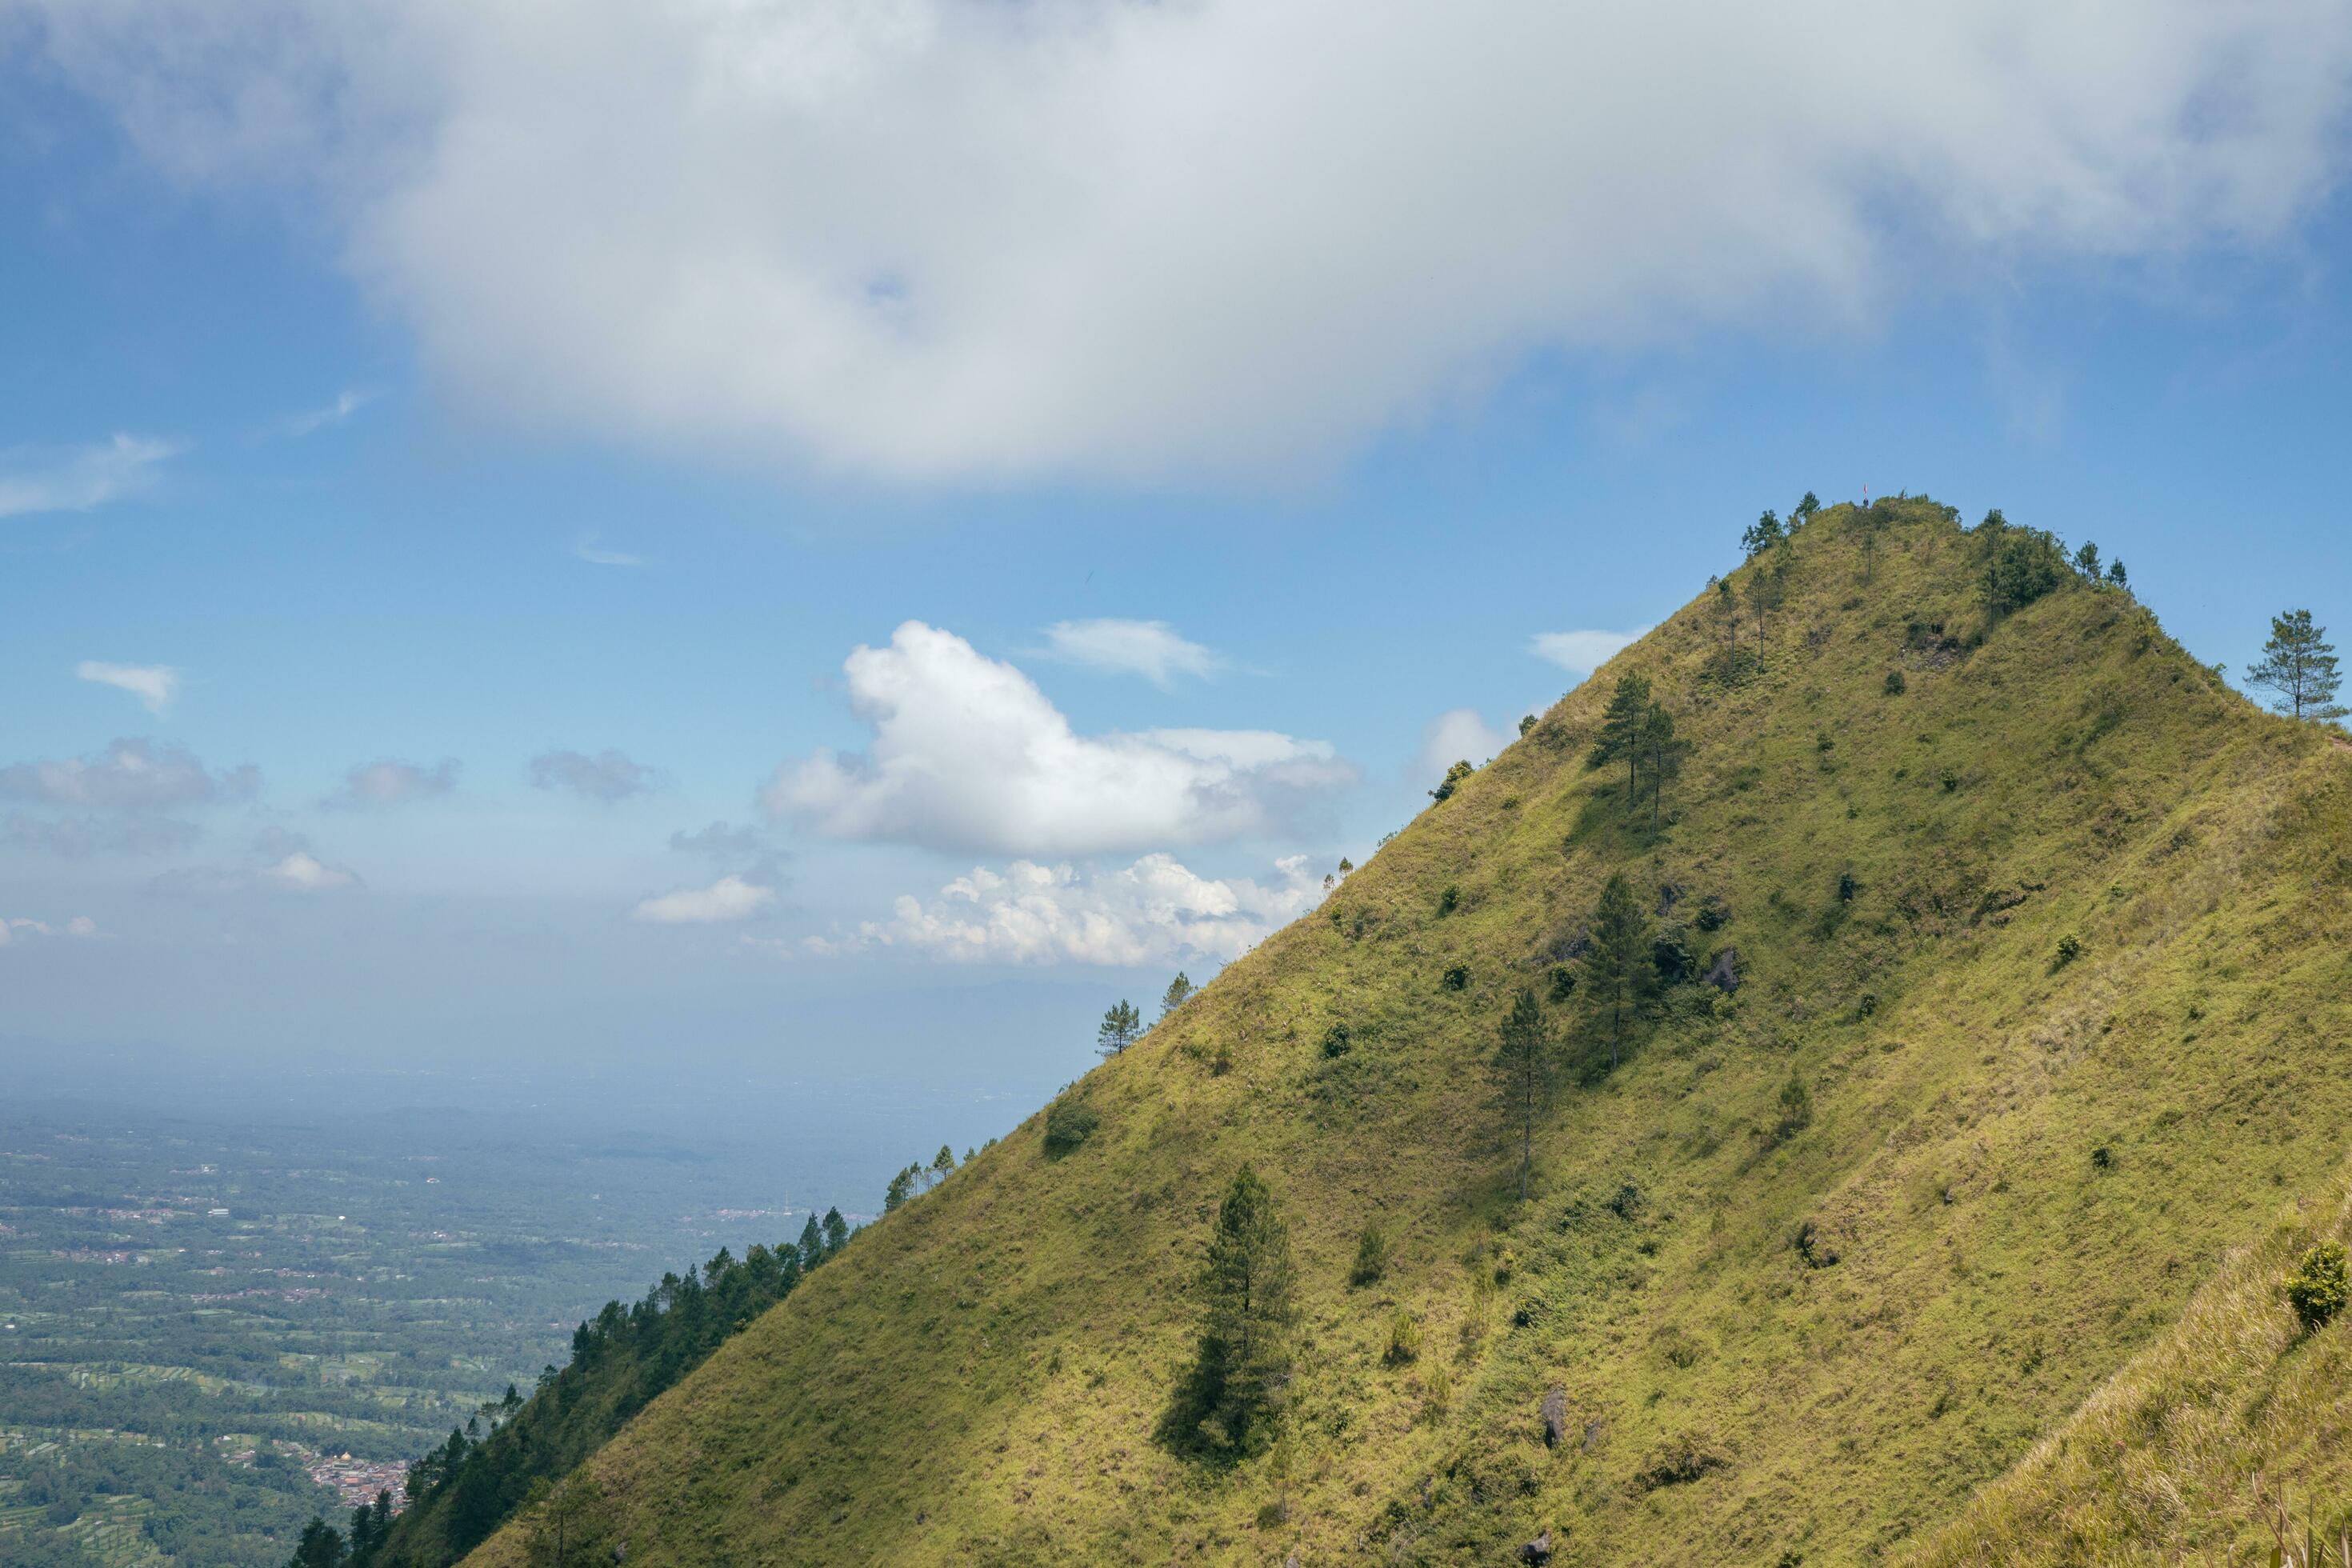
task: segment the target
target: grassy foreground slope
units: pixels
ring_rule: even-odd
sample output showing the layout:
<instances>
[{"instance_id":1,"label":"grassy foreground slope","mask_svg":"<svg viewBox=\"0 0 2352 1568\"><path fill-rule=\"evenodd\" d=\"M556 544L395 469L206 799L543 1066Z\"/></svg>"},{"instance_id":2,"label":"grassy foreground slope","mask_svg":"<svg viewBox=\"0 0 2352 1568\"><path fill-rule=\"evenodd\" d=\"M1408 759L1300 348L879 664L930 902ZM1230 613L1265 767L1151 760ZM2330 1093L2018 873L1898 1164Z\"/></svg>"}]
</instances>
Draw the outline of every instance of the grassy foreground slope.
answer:
<instances>
[{"instance_id":1,"label":"grassy foreground slope","mask_svg":"<svg viewBox=\"0 0 2352 1568\"><path fill-rule=\"evenodd\" d=\"M1100 1119L1082 1148L1049 1160L1038 1119L881 1224L646 1411L592 1460L635 1563L1498 1562L1549 1527L1559 1563L1900 1561L2175 1322L2224 1258L2294 1201L2336 1202L2352 1089L2347 1053L2352 758L2224 691L2122 593L2072 584L1988 628L1976 593L1989 541L1908 502L1867 564L1844 507L1803 528L1759 668L1729 667L1711 592L1641 641L1350 877L1320 910L1271 938L1143 1041L1069 1091ZM1665 993L1622 1067L1563 1091L1539 1138L1530 1201L1486 1067L1511 991L1545 980L1619 868L1675 921L1712 906L1727 919L1685 933L1703 967L1734 947L1738 990L1688 984ZM1293 1415L1272 1451L1227 1469L1172 1458L1152 1433L1197 1328L1188 1291L1217 1194L1244 1160L1270 1182L1292 1222L1304 1315ZM1585 754L1615 677L1643 672L1696 745L1655 835ZM1377 1285L1349 1285L1357 1232L1381 1224L1397 1257ZM1422 1327L1417 1360L1387 1359L1398 1313ZM1569 1438L1546 1445L1538 1404L1563 1391ZM1594 1036L1575 998L1550 1010L1589 1055ZM520 1563L523 1532L509 1529L474 1561Z\"/></svg>"}]
</instances>

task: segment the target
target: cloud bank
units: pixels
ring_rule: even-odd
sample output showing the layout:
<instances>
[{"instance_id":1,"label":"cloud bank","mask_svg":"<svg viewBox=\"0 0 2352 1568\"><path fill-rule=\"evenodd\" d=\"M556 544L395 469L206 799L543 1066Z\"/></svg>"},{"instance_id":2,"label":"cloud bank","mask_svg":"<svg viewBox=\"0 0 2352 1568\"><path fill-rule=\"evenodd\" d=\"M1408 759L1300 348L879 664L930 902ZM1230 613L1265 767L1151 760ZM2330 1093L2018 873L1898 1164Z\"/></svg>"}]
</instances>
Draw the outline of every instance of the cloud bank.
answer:
<instances>
[{"instance_id":1,"label":"cloud bank","mask_svg":"<svg viewBox=\"0 0 2352 1568\"><path fill-rule=\"evenodd\" d=\"M899 626L887 647L858 647L844 663L851 706L874 730L867 752L854 757L825 751L780 768L760 795L771 819L793 819L825 837L1026 856L1067 856L1223 841L1269 833L1356 780L1356 771L1327 744L1268 731L1172 730L1085 736L1013 665L986 658L951 633L911 620Z\"/></svg>"},{"instance_id":2,"label":"cloud bank","mask_svg":"<svg viewBox=\"0 0 2352 1568\"><path fill-rule=\"evenodd\" d=\"M2048 262L2132 260L2277 240L2339 173L2352 13L2336 0L1940 0L1604 6L1480 0L1436 10L1404 0L1197 0L1186 5L828 0L771 4L506 1L26 0L50 65L112 111L144 156L182 180L270 189L341 226L350 269L380 306L407 321L441 383L471 406L525 423L800 456L816 466L914 479L986 480L1062 474L1135 479L1264 469L1326 457L1482 385L1534 353L1684 342L1696 331L1841 331L1880 318L1898 295Z\"/></svg>"},{"instance_id":3,"label":"cloud bank","mask_svg":"<svg viewBox=\"0 0 2352 1568\"><path fill-rule=\"evenodd\" d=\"M1100 874L1020 860L999 872L982 867L947 884L934 900L899 897L887 921L866 922L841 937L811 939L804 946L814 954L832 955L876 948L904 949L954 962L1039 964L1067 963L1117 966L1165 964L1195 957L1223 963L1238 956L1274 930L1314 908L1322 892L1303 855L1279 859L1272 881L1204 879L1162 852L1146 856L1122 869Z\"/></svg>"},{"instance_id":4,"label":"cloud bank","mask_svg":"<svg viewBox=\"0 0 2352 1568\"><path fill-rule=\"evenodd\" d=\"M631 919L643 922L666 925L725 923L747 920L771 905L778 896L774 889L748 881L743 878L730 873L705 888L681 889L641 900L631 911Z\"/></svg>"},{"instance_id":5,"label":"cloud bank","mask_svg":"<svg viewBox=\"0 0 2352 1568\"><path fill-rule=\"evenodd\" d=\"M253 798L260 788L259 771L249 764L215 773L184 746L127 737L88 757L26 762L0 767L0 797L46 805L116 811L162 810Z\"/></svg>"}]
</instances>

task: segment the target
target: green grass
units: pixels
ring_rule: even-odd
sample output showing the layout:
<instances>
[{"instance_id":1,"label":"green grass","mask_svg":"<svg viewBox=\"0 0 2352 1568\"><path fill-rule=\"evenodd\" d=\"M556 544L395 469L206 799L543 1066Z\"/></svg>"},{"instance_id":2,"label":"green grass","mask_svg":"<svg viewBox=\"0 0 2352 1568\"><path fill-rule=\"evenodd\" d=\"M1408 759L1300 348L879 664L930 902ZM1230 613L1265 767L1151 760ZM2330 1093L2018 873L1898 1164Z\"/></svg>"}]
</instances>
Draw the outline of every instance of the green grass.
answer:
<instances>
[{"instance_id":1,"label":"green grass","mask_svg":"<svg viewBox=\"0 0 2352 1568\"><path fill-rule=\"evenodd\" d=\"M1789 603L1738 685L1707 676L1723 631L1706 595L1639 643L1352 875L1322 908L1233 965L1173 1020L1072 1089L1101 1120L1083 1147L1046 1160L1038 1119L887 1220L637 1418L590 1463L620 1508L631 1563L1496 1561L1548 1526L1562 1563L1979 1561L1928 1537L1969 1520L2002 1562L2095 1560L2029 1526L2043 1486L2096 1489L2035 1445L2178 1327L2230 1249L2268 1233L2284 1204L2337 1204L2352 1084L2347 1063L2352 756L2224 691L2123 594L2072 585L1989 628L1976 605L1979 541L1906 502L1867 582L1841 508L1800 532ZM1535 1195L1516 1203L1517 1155L1484 1068L1512 988L1541 983L1612 870L1728 909L1720 930L1689 934L1702 963L1736 946L1742 988L1674 992L1621 1069L1563 1093L1538 1142ZM1216 1194L1244 1159L1272 1184L1294 1227L1304 1315L1293 1415L1272 1452L1230 1469L1177 1460L1150 1436L1196 1326L1187 1291ZM1654 838L1584 756L1614 677L1645 673L1696 746ZM1375 1221L1394 1248L1377 1285L1349 1286L1359 1233ZM1546 1447L1538 1406L1561 1386L1572 1440ZM1416 1358L1385 1359L1400 1311L1422 1326ZM1783 1127L1791 1077L1809 1090L1810 1120ZM520 1562L513 1529L476 1560ZM1345 1056L1320 1049L1333 1022L1349 1026Z\"/></svg>"}]
</instances>

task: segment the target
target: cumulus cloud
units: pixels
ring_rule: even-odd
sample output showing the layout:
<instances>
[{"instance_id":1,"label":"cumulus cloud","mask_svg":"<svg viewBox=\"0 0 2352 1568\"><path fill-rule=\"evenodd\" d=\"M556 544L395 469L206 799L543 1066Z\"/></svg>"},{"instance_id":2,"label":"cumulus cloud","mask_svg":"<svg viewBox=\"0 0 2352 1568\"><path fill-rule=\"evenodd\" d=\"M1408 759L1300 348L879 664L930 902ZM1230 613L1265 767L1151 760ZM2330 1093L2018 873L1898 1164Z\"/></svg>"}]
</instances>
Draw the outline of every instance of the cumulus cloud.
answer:
<instances>
[{"instance_id":1,"label":"cumulus cloud","mask_svg":"<svg viewBox=\"0 0 2352 1568\"><path fill-rule=\"evenodd\" d=\"M0 517L55 511L84 511L146 491L154 484L160 465L187 449L183 442L117 433L110 441L59 451L18 448L0 453Z\"/></svg>"},{"instance_id":2,"label":"cumulus cloud","mask_svg":"<svg viewBox=\"0 0 2352 1568\"><path fill-rule=\"evenodd\" d=\"M6 947L31 938L60 937L79 940L94 939L101 935L95 921L89 916L75 916L58 924L24 917L0 917L0 947Z\"/></svg>"},{"instance_id":3,"label":"cumulus cloud","mask_svg":"<svg viewBox=\"0 0 2352 1568\"><path fill-rule=\"evenodd\" d=\"M704 924L740 921L761 912L776 900L776 890L730 873L707 887L683 889L641 900L631 911L632 920L653 924Z\"/></svg>"},{"instance_id":4,"label":"cumulus cloud","mask_svg":"<svg viewBox=\"0 0 2352 1568\"><path fill-rule=\"evenodd\" d=\"M472 405L517 418L685 444L794 450L824 465L918 479L1245 470L1331 453L1552 348L1622 350L1712 330L1841 331L1880 318L1901 293L2042 262L2129 259L2271 242L2312 208L2339 174L2352 13L2335 0L1941 0L1592 6L1498 0L1432 11L1403 0L1201 0L1184 5L973 5L949 0L809 0L791 5L499 1L30 0L52 68L113 110L135 147L177 177L279 189L340 222L359 283L415 330L427 364Z\"/></svg>"},{"instance_id":5,"label":"cumulus cloud","mask_svg":"<svg viewBox=\"0 0 2352 1568\"><path fill-rule=\"evenodd\" d=\"M172 667L159 665L144 666L118 664L85 659L75 668L78 679L120 689L137 697L151 714L160 715L176 695L180 682L179 672Z\"/></svg>"},{"instance_id":6,"label":"cumulus cloud","mask_svg":"<svg viewBox=\"0 0 2352 1568\"><path fill-rule=\"evenodd\" d=\"M218 773L210 772L184 746L133 738L114 740L104 751L86 757L28 762L0 767L0 798L65 806L128 811L156 810L250 798L259 791L259 772L250 764Z\"/></svg>"},{"instance_id":7,"label":"cumulus cloud","mask_svg":"<svg viewBox=\"0 0 2352 1568\"><path fill-rule=\"evenodd\" d=\"M1415 774L1437 782L1455 761L1467 761L1481 766L1517 738L1516 729L1508 731L1489 726L1476 710L1465 707L1443 712L1424 728L1423 743L1415 761Z\"/></svg>"},{"instance_id":8,"label":"cumulus cloud","mask_svg":"<svg viewBox=\"0 0 2352 1568\"><path fill-rule=\"evenodd\" d=\"M808 940L805 950L824 956L875 948L902 948L956 962L1031 963L1069 963L1120 966L1160 964L1196 957L1223 962L1237 957L1274 930L1314 908L1323 891L1303 855L1278 859L1271 880L1204 878L1162 852L1105 874L1017 860L1000 872L982 867L950 882L932 900L899 897L888 920L864 923L841 936Z\"/></svg>"},{"instance_id":9,"label":"cumulus cloud","mask_svg":"<svg viewBox=\"0 0 2352 1568\"><path fill-rule=\"evenodd\" d=\"M1054 658L1108 672L1139 675L1166 689L1178 674L1208 678L1224 662L1209 648L1182 637L1167 622L1099 618L1057 623L1046 629L1049 655Z\"/></svg>"},{"instance_id":10,"label":"cumulus cloud","mask_svg":"<svg viewBox=\"0 0 2352 1568\"><path fill-rule=\"evenodd\" d=\"M1589 675L1651 629L1647 626L1626 632L1589 629L1537 633L1530 640L1528 652L1580 677Z\"/></svg>"},{"instance_id":11,"label":"cumulus cloud","mask_svg":"<svg viewBox=\"0 0 2352 1568\"><path fill-rule=\"evenodd\" d=\"M391 807L448 794L455 788L460 764L454 759L446 759L432 768L392 759L352 767L340 790L320 804L330 806L350 808Z\"/></svg>"},{"instance_id":12,"label":"cumulus cloud","mask_svg":"<svg viewBox=\"0 0 2352 1568\"><path fill-rule=\"evenodd\" d=\"M771 818L793 818L828 837L1021 855L1071 855L1226 840L1272 830L1299 809L1354 783L1357 772L1327 744L1273 732L1178 729L1081 737L1025 674L1008 663L985 658L952 634L912 620L898 627L887 647L858 647L845 663L851 705L875 731L866 754L844 757L826 750L780 769L761 794Z\"/></svg>"},{"instance_id":13,"label":"cumulus cloud","mask_svg":"<svg viewBox=\"0 0 2352 1568\"><path fill-rule=\"evenodd\" d=\"M653 791L660 781L656 771L609 748L593 756L569 750L552 751L532 758L529 765L531 784L542 790L565 790L589 799L609 804Z\"/></svg>"}]
</instances>

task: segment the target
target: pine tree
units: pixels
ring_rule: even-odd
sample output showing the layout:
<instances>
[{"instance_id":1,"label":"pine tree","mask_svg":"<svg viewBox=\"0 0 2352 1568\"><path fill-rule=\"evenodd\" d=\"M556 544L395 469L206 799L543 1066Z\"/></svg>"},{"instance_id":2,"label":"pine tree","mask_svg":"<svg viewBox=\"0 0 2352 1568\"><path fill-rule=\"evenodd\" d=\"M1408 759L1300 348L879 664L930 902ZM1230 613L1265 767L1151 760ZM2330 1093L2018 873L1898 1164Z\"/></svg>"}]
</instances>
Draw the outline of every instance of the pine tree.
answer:
<instances>
[{"instance_id":1,"label":"pine tree","mask_svg":"<svg viewBox=\"0 0 2352 1568\"><path fill-rule=\"evenodd\" d=\"M894 1174L886 1188L884 1209L886 1214L894 1212L911 1198L919 1169L912 1163Z\"/></svg>"},{"instance_id":2,"label":"pine tree","mask_svg":"<svg viewBox=\"0 0 2352 1568\"><path fill-rule=\"evenodd\" d=\"M314 1517L302 1532L288 1568L339 1568L346 1560L345 1542L341 1533L321 1518Z\"/></svg>"},{"instance_id":3,"label":"pine tree","mask_svg":"<svg viewBox=\"0 0 2352 1568\"><path fill-rule=\"evenodd\" d=\"M1287 1231L1269 1189L1246 1164L1237 1173L1220 1204L1198 1286L1203 1308L1203 1328L1192 1395L1201 1412L1196 1430L1220 1447L1238 1455L1261 1447L1279 1411L1292 1365L1292 1333L1296 1320L1295 1277Z\"/></svg>"},{"instance_id":4,"label":"pine tree","mask_svg":"<svg viewBox=\"0 0 2352 1568\"><path fill-rule=\"evenodd\" d=\"M1141 1032L1140 1012L1129 1001L1122 999L1106 1012L1098 1027L1097 1052L1107 1058L1119 1054L1135 1043Z\"/></svg>"},{"instance_id":5,"label":"pine tree","mask_svg":"<svg viewBox=\"0 0 2352 1568\"><path fill-rule=\"evenodd\" d=\"M1171 981L1160 1000L1160 1016L1163 1020L1184 1005L1197 989L1184 973L1180 971ZM1331 879L1327 878L1327 887Z\"/></svg>"},{"instance_id":6,"label":"pine tree","mask_svg":"<svg viewBox=\"0 0 2352 1568\"><path fill-rule=\"evenodd\" d=\"M1522 1157L1519 1183L1519 1200L1527 1201L1531 1175L1533 1130L1550 1099L1555 1068L1554 1047L1534 990L1521 986L1500 1026L1498 1049L1492 1064L1509 1119L1521 1133Z\"/></svg>"},{"instance_id":7,"label":"pine tree","mask_svg":"<svg viewBox=\"0 0 2352 1568\"><path fill-rule=\"evenodd\" d=\"M950 1146L943 1143L929 1166L928 1174L930 1184L935 1185L943 1181L954 1171L956 1163Z\"/></svg>"},{"instance_id":8,"label":"pine tree","mask_svg":"<svg viewBox=\"0 0 2352 1568\"><path fill-rule=\"evenodd\" d=\"M2324 639L2326 628L2315 624L2309 609L2295 609L2273 617L2263 658L2247 670L2248 682L2275 693L2274 708L2299 720L2326 721L2344 717L2347 710L2334 700L2342 682L2334 646Z\"/></svg>"},{"instance_id":9,"label":"pine tree","mask_svg":"<svg viewBox=\"0 0 2352 1568\"><path fill-rule=\"evenodd\" d=\"M1775 512L1768 509L1761 513L1758 521L1743 531L1741 542L1747 554L1751 558L1778 543L1785 537L1780 521Z\"/></svg>"},{"instance_id":10,"label":"pine tree","mask_svg":"<svg viewBox=\"0 0 2352 1568\"><path fill-rule=\"evenodd\" d=\"M1673 716L1661 705L1654 703L1644 720L1640 746L1643 761L1649 768L1653 791L1652 831L1654 836L1659 827L1664 786L1680 773L1682 759L1689 745L1677 738Z\"/></svg>"},{"instance_id":11,"label":"pine tree","mask_svg":"<svg viewBox=\"0 0 2352 1568\"><path fill-rule=\"evenodd\" d=\"M1738 611L1736 596L1727 580L1718 579L1716 584L1715 605L1723 620L1727 637L1727 650L1729 655L1736 657Z\"/></svg>"},{"instance_id":12,"label":"pine tree","mask_svg":"<svg viewBox=\"0 0 2352 1568\"><path fill-rule=\"evenodd\" d=\"M1630 805L1635 790L1634 766L1638 762L1641 738L1651 703L1649 679L1636 672L1620 678L1604 713L1591 760L1596 766L1622 757L1628 763L1628 800Z\"/></svg>"},{"instance_id":13,"label":"pine tree","mask_svg":"<svg viewBox=\"0 0 2352 1568\"><path fill-rule=\"evenodd\" d=\"M1620 1063L1626 1027L1645 996L1651 974L1649 919L1622 872L1612 874L1600 897L1589 945L1583 958L1587 987L1597 1011L1605 1017L1611 1038L1612 1072Z\"/></svg>"},{"instance_id":14,"label":"pine tree","mask_svg":"<svg viewBox=\"0 0 2352 1568\"><path fill-rule=\"evenodd\" d=\"M817 1216L813 1212L807 1219L797 1243L803 1270L812 1269L824 1261L825 1254L824 1242Z\"/></svg>"},{"instance_id":15,"label":"pine tree","mask_svg":"<svg viewBox=\"0 0 2352 1568\"><path fill-rule=\"evenodd\" d=\"M1760 646L1767 640L1768 612L1776 611L1784 601L1787 557L1778 553L1769 566L1759 562L1749 569L1746 587L1746 595L1758 620L1758 639Z\"/></svg>"},{"instance_id":16,"label":"pine tree","mask_svg":"<svg viewBox=\"0 0 2352 1568\"><path fill-rule=\"evenodd\" d=\"M2107 580L2114 587L2128 590L2128 578L2125 563L2118 558L2110 563L2106 574Z\"/></svg>"},{"instance_id":17,"label":"pine tree","mask_svg":"<svg viewBox=\"0 0 2352 1568\"><path fill-rule=\"evenodd\" d=\"M836 1207L829 1207L823 1220L824 1247L827 1257L840 1251L849 1238L850 1227Z\"/></svg>"},{"instance_id":18,"label":"pine tree","mask_svg":"<svg viewBox=\"0 0 2352 1568\"><path fill-rule=\"evenodd\" d=\"M1808 490L1791 510L1790 520L1791 525L1800 525L1810 521L1821 509L1821 503L1814 492Z\"/></svg>"},{"instance_id":19,"label":"pine tree","mask_svg":"<svg viewBox=\"0 0 2352 1568\"><path fill-rule=\"evenodd\" d=\"M1442 802L1449 798L1462 782L1470 776L1475 770L1467 759L1459 760L1449 767L1439 785L1429 792L1433 801Z\"/></svg>"}]
</instances>

